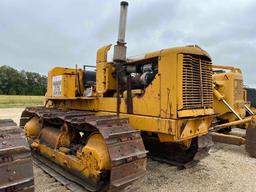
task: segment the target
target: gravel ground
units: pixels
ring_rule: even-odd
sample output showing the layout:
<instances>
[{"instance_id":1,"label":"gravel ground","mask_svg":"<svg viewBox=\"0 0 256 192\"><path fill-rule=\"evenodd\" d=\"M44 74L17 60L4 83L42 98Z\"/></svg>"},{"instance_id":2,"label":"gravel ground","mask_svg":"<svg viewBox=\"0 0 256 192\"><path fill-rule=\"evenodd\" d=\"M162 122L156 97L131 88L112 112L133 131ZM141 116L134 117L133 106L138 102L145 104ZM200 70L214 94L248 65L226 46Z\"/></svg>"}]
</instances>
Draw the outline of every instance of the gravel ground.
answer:
<instances>
[{"instance_id":1,"label":"gravel ground","mask_svg":"<svg viewBox=\"0 0 256 192\"><path fill-rule=\"evenodd\" d=\"M136 191L147 192L151 191L168 192L168 191L177 192L220 192L224 191L229 192L243 191L246 192L256 192L256 184L255 180L256 176L256 160L248 156L245 151L243 146L235 146L223 144L215 144L210 151L210 155L194 167L181 170L176 167L150 160L148 160L147 174L144 178L136 183L131 187L132 191ZM68 191L60 184L46 174L39 168L34 166L35 182L36 192L50 192L56 191L61 192ZM11 108L7 109L0 109L0 118L13 118L18 124L18 122L22 109L18 108Z\"/></svg>"}]
</instances>

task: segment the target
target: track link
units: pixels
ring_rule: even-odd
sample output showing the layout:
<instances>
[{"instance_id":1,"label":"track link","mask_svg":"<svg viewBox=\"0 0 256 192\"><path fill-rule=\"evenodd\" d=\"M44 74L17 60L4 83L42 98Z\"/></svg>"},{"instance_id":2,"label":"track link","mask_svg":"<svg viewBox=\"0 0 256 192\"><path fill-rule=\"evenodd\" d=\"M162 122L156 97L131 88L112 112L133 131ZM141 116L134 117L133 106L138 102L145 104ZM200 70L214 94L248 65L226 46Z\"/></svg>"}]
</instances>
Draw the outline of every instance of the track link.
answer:
<instances>
[{"instance_id":1,"label":"track link","mask_svg":"<svg viewBox=\"0 0 256 192\"><path fill-rule=\"evenodd\" d=\"M153 138L144 138L145 147L149 152L148 156L153 160L162 163L164 163L180 167L181 168L189 168L197 164L199 161L207 156L210 149L210 148L213 144L211 137L211 136L207 135L197 138L193 138L190 147L186 149L182 148L178 143L162 143L158 141L160 140Z\"/></svg>"},{"instance_id":2,"label":"track link","mask_svg":"<svg viewBox=\"0 0 256 192\"><path fill-rule=\"evenodd\" d=\"M118 118L115 116L97 116L94 112L86 111L80 111L52 109L41 107L33 107L31 108L26 108L21 117L20 126L23 127L32 117L36 115L43 121L58 123L66 123L71 126L74 127L80 131L84 131L92 129L96 129L104 138L107 146L111 162L111 166L109 182L103 186L95 187L83 184L87 181L78 179L79 178L74 179L74 176L66 174L61 171L56 170L54 171L83 188L90 191L119 191L124 189L136 180L144 176L146 169L146 151L139 131L132 128L128 123L128 119ZM47 167L46 159L36 153L32 154L37 158L38 165L43 164ZM54 175L50 169L53 165L51 161L48 164L48 169L44 168L43 169L54 177ZM63 184L73 191L77 191L67 186L71 186L70 182L63 182Z\"/></svg>"},{"instance_id":3,"label":"track link","mask_svg":"<svg viewBox=\"0 0 256 192\"><path fill-rule=\"evenodd\" d=\"M30 192L34 191L34 182L32 162L30 150L23 132L12 120L8 119L4 120L0 120L0 192L9 191L19 191Z\"/></svg>"}]
</instances>

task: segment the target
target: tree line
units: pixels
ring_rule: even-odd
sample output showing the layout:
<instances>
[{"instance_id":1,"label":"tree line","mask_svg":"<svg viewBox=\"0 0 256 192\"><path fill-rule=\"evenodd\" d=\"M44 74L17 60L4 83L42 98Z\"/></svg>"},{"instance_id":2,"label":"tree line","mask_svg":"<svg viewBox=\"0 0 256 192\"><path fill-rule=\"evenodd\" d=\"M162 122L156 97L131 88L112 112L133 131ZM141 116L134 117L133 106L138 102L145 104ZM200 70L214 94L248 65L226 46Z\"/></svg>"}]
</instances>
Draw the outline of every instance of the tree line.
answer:
<instances>
[{"instance_id":1,"label":"tree line","mask_svg":"<svg viewBox=\"0 0 256 192\"><path fill-rule=\"evenodd\" d=\"M46 91L47 83L47 76L39 74L39 73L32 72L28 72L23 70L19 71L9 66L3 65L4 66L0 66L0 95L44 95Z\"/></svg>"}]
</instances>

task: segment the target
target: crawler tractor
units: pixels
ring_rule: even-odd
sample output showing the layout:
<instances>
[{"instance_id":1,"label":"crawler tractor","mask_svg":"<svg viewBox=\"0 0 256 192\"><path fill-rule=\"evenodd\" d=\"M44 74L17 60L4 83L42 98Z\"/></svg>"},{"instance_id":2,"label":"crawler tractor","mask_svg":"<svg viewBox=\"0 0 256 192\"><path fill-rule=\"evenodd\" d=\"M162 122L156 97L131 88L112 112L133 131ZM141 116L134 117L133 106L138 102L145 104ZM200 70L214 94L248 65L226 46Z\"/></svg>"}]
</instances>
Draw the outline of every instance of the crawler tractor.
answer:
<instances>
[{"instance_id":1,"label":"crawler tractor","mask_svg":"<svg viewBox=\"0 0 256 192\"><path fill-rule=\"evenodd\" d=\"M212 134L214 141L232 144L239 145L246 144L246 148L249 153L254 157L255 150L253 138L255 138L255 122L254 113L246 104L244 99L243 84L243 79L242 74L240 69L234 67L213 65L213 82L214 104L214 109L217 116L214 129L216 132ZM231 134L232 127L240 127L247 127L246 136L236 135Z\"/></svg>"},{"instance_id":2,"label":"crawler tractor","mask_svg":"<svg viewBox=\"0 0 256 192\"><path fill-rule=\"evenodd\" d=\"M96 70L88 70L93 66L86 66L82 69L55 67L48 73L48 84L45 103L45 107L27 107L22 114L20 126L24 128L37 163L73 191L79 188L85 188L90 191L111 190L121 190L145 174L146 168L146 154L156 160L181 166L188 166L206 156L212 143L208 131L212 123L213 116L212 62L208 53L197 46L191 46L163 49L158 51L147 53L139 57L126 58L125 34L127 2L121 2L121 9L118 40L114 48L113 62L108 62L107 57L111 44L97 50Z\"/></svg>"}]
</instances>

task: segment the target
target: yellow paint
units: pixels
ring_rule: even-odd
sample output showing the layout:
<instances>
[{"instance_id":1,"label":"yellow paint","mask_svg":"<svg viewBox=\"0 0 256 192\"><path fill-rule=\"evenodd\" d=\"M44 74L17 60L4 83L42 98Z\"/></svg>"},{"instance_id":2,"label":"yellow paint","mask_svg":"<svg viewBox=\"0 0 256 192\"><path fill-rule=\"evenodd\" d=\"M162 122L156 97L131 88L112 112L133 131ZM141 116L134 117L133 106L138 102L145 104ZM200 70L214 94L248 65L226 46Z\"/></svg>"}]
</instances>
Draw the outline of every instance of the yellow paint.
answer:
<instances>
[{"instance_id":1,"label":"yellow paint","mask_svg":"<svg viewBox=\"0 0 256 192\"><path fill-rule=\"evenodd\" d=\"M46 146L47 145L40 144L38 148L38 152L44 156L45 156L49 158L53 161L59 165L63 167L67 167L68 168L79 172L86 177L93 176L94 176L95 172L93 173L86 169L85 170L85 165L84 165L82 160L79 158L72 155L68 155L59 151L60 150L55 150L51 148Z\"/></svg>"},{"instance_id":2,"label":"yellow paint","mask_svg":"<svg viewBox=\"0 0 256 192\"><path fill-rule=\"evenodd\" d=\"M189 137L191 138L191 135L197 135L199 136L201 134L206 133L208 132L208 128L210 127L212 120L211 118L203 118L199 119L198 118L191 120L187 122L184 129L181 133L181 139L185 140L186 139Z\"/></svg>"},{"instance_id":3,"label":"yellow paint","mask_svg":"<svg viewBox=\"0 0 256 192\"><path fill-rule=\"evenodd\" d=\"M221 100L221 99L225 99L227 102L242 118L245 117L245 107L243 88L243 79L242 75L241 70L233 67L225 66L220 66L214 65L214 69L220 69L229 70L222 73L216 73L213 75L214 89L214 109L218 117L229 122L236 120L237 118L226 106Z\"/></svg>"},{"instance_id":4,"label":"yellow paint","mask_svg":"<svg viewBox=\"0 0 256 192\"><path fill-rule=\"evenodd\" d=\"M110 159L108 152L107 146L106 146L104 138L99 134L95 134L91 136L90 136L88 141L85 147L83 147L81 156L80 156L84 165L85 165L85 169L89 170L90 173L94 173L94 175L97 175L98 172L99 174L101 170L109 170L111 166Z\"/></svg>"},{"instance_id":5,"label":"yellow paint","mask_svg":"<svg viewBox=\"0 0 256 192\"><path fill-rule=\"evenodd\" d=\"M54 96L53 91L53 78L57 76L60 76L61 78L61 95L55 96L55 98L62 97L75 97L79 90L82 94L84 90L83 83L83 71L80 69L71 69L58 67L54 67L48 74L48 81L47 88L46 97L49 97ZM79 86L80 83L80 88Z\"/></svg>"},{"instance_id":6,"label":"yellow paint","mask_svg":"<svg viewBox=\"0 0 256 192\"><path fill-rule=\"evenodd\" d=\"M30 139L32 142L31 147L35 150L39 152L43 155L50 158L53 161L62 166L79 172L83 175L87 177L93 176L94 177L98 177L102 171L106 170L110 170L111 166L110 159L108 152L107 146L106 146L104 138L99 134L94 134L90 135L87 139L86 145L81 148L81 150L78 150L76 155L68 155L67 151L68 153L70 142L70 138L73 136L66 124L65 123L61 131L57 133L51 130L55 128L43 127L38 135L38 139ZM25 126L30 129L31 126L38 127L42 125L39 122L37 117L33 117ZM51 142L47 144L52 144L56 147L52 148L40 142L41 136L45 142L49 141ZM43 135L46 131L48 135ZM32 132L28 132L31 134Z\"/></svg>"},{"instance_id":7,"label":"yellow paint","mask_svg":"<svg viewBox=\"0 0 256 192\"><path fill-rule=\"evenodd\" d=\"M100 48L97 52L97 60L96 58L97 68L96 79L97 83L96 87L97 93L99 96L103 96L104 93L109 90L114 90L116 85L115 82L114 77L113 79L112 74L114 71L112 64L107 63L107 54L110 49L112 45L112 44Z\"/></svg>"},{"instance_id":8,"label":"yellow paint","mask_svg":"<svg viewBox=\"0 0 256 192\"><path fill-rule=\"evenodd\" d=\"M199 116L203 114L213 114L214 112L214 110L210 108L206 109L197 109L193 110L195 109L186 110L178 111L178 117L181 117L179 118L190 116L195 117Z\"/></svg>"},{"instance_id":9,"label":"yellow paint","mask_svg":"<svg viewBox=\"0 0 256 192\"><path fill-rule=\"evenodd\" d=\"M82 150L82 152L77 152L76 156L72 155L68 155L64 153L57 149L53 149L43 144L39 144L37 148L37 149L40 153L41 154L47 157L48 157L59 165L76 171L82 173L83 176L90 177L90 176L97 177L101 172L101 171L110 169L110 162L108 154L108 151L106 151L106 147L104 141L96 135L89 139L88 143L89 141L88 147L85 146ZM95 142L99 142L96 145ZM93 141L90 141L91 138Z\"/></svg>"},{"instance_id":10,"label":"yellow paint","mask_svg":"<svg viewBox=\"0 0 256 192\"><path fill-rule=\"evenodd\" d=\"M28 122L26 124L24 128L25 134L28 137L38 137L41 131L42 127L42 125L38 117L34 116L36 117L34 117Z\"/></svg>"},{"instance_id":11,"label":"yellow paint","mask_svg":"<svg viewBox=\"0 0 256 192\"><path fill-rule=\"evenodd\" d=\"M214 112L212 108L208 108L182 109L183 104L182 97L182 78L183 54L191 54L203 56L210 58L207 52L206 52L198 47L187 46L189 47L171 48L145 54L144 58L140 60L141 63L146 59L158 59L158 73L152 82L143 92L143 94L133 94L133 114L127 114L126 96L122 97L120 109L121 113L121 117L128 117L131 124L134 128L144 131L167 134L169 134L169 140L174 142L193 138L207 133L211 123ZM97 53L97 76L96 88L97 96L88 98L76 97L54 97L51 91L52 77L63 74L67 72L73 73L77 70L74 69L56 68L49 72L48 81L48 90L47 94L48 106L57 106L61 108L72 109L97 111L100 114L114 114L116 111L116 100L115 96L106 97L107 92L115 89L115 80L112 74L114 71L114 67L112 63L107 63L107 53L112 45L108 45L99 49ZM64 89L68 90L77 90L77 84L73 83ZM139 61L137 61L132 61L132 60L127 63L132 65ZM183 125L186 121L187 126ZM181 130L186 127L182 132Z\"/></svg>"}]
</instances>

